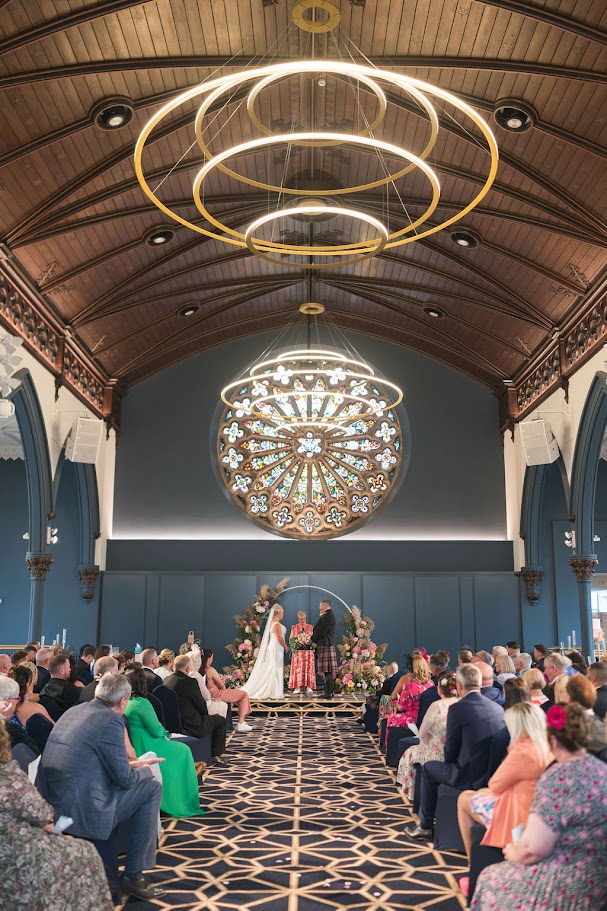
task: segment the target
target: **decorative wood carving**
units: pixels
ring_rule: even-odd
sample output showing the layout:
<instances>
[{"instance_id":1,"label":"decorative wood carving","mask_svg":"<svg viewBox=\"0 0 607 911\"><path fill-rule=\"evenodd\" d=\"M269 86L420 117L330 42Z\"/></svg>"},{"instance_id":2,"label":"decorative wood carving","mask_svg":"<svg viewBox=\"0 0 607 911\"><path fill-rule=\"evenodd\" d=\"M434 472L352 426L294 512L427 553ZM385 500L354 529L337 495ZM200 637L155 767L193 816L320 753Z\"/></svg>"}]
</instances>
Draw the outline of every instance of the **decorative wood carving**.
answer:
<instances>
[{"instance_id":1,"label":"decorative wood carving","mask_svg":"<svg viewBox=\"0 0 607 911\"><path fill-rule=\"evenodd\" d=\"M80 580L81 590L81 597L85 602L94 599L96 582L99 575L99 567L94 565L92 566L81 566L78 570L78 575Z\"/></svg>"},{"instance_id":2,"label":"decorative wood carving","mask_svg":"<svg viewBox=\"0 0 607 911\"><path fill-rule=\"evenodd\" d=\"M544 571L538 568L533 568L523 567L521 570L521 574L525 582L527 599L531 603L536 603L539 599L541 582L544 575Z\"/></svg>"},{"instance_id":3,"label":"decorative wood carving","mask_svg":"<svg viewBox=\"0 0 607 911\"><path fill-rule=\"evenodd\" d=\"M586 557L575 556L569 559L569 562L578 582L586 582L590 580L598 563L598 559L592 556Z\"/></svg>"},{"instance_id":4,"label":"decorative wood carving","mask_svg":"<svg viewBox=\"0 0 607 911\"><path fill-rule=\"evenodd\" d=\"M54 561L53 555L47 554L41 554L27 553L26 557L31 579L36 580L45 580L51 565Z\"/></svg>"}]
</instances>

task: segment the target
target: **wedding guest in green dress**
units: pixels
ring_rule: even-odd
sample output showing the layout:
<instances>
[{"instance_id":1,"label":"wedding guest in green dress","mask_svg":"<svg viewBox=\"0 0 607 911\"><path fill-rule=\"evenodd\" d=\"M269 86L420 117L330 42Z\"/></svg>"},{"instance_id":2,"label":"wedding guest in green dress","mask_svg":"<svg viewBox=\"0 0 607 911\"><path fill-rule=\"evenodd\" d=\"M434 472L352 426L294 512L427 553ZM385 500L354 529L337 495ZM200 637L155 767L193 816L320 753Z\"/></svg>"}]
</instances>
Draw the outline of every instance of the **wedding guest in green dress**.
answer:
<instances>
[{"instance_id":1,"label":"wedding guest in green dress","mask_svg":"<svg viewBox=\"0 0 607 911\"><path fill-rule=\"evenodd\" d=\"M150 751L166 760L160 766L163 787L161 809L163 813L176 817L187 817L201 815L205 812L200 806L196 770L191 751L187 745L171 740L169 732L161 725L151 704L147 699L147 683L142 669L132 669L125 673L132 686L132 695L125 709L125 715L128 720L130 737L134 748L138 756Z\"/></svg>"}]
</instances>

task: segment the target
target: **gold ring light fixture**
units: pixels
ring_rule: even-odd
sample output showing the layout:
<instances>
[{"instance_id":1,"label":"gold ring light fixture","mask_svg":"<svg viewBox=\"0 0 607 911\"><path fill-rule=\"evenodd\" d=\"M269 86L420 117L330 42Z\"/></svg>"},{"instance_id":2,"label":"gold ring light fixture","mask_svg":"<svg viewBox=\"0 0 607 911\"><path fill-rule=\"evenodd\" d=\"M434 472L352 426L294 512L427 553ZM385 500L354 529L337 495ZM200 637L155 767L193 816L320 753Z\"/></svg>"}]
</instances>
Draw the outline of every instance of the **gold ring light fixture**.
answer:
<instances>
[{"instance_id":1,"label":"gold ring light fixture","mask_svg":"<svg viewBox=\"0 0 607 911\"><path fill-rule=\"evenodd\" d=\"M473 108L450 92L407 75L341 59L305 59L270 64L210 79L178 95L151 117L138 138L134 155L135 173L145 194L162 212L180 224L200 234L235 247L245 249L270 262L302 269L334 268L369 259L384 250L395 249L444 230L464 218L485 198L497 174L498 146L489 125ZM375 97L377 109L359 133L299 128L283 133L273 133L258 114L258 98L266 88L296 76L314 76L320 72L365 88ZM474 198L451 216L433 225L428 221L440 205L441 186L434 168L428 162L439 137L439 120L435 102L452 105L468 124L464 124L468 132L479 130L489 154L489 170ZM159 126L166 125L175 110L200 100L193 124L193 147L198 147L204 159L193 180L193 201L203 220L199 223L189 220L163 201L147 179L143 163L147 143ZM378 157L381 164L379 177L353 186L298 188L290 184L282 173L282 183L272 183L247 174L246 161L253 155L261 157L265 165L269 155L283 153L288 158L294 149L309 147L313 149L358 148ZM274 238L281 221L293 213L284 202L291 196L299 198L298 214L320 214L319 202L348 195L348 205L332 208L330 213L358 226L357 240L349 243L294 243ZM386 186L386 191L404 176L415 171L422 173L430 188L429 201L422 215L410 218L399 189L406 225L397 230L349 203L353 195ZM267 213L251 222L244 230L237 230L213 215L205 203L208 181L217 170L245 186L265 191L268 195ZM403 92L427 120L427 143L416 153L375 137L374 132L384 124L389 100L385 90ZM218 150L210 148L216 137L208 140L208 113L225 99L225 104L248 87L246 108L252 127L262 135ZM332 31L340 21L339 8L328 0L303 0L294 6L292 20L303 31L318 34ZM326 12L324 20L305 15L312 9ZM310 197L309 213L304 201ZM220 139L223 131L214 126ZM246 163L238 170L238 161Z\"/></svg>"}]
</instances>

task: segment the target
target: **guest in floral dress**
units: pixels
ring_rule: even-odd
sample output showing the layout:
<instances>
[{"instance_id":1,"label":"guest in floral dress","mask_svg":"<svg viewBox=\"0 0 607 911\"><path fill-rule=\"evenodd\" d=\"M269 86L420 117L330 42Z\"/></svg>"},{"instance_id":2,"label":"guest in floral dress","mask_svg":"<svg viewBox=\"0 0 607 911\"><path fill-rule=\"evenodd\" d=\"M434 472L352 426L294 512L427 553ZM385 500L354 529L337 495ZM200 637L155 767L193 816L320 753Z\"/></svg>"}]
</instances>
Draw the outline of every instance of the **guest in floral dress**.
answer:
<instances>
[{"instance_id":1,"label":"guest in floral dress","mask_svg":"<svg viewBox=\"0 0 607 911\"><path fill-rule=\"evenodd\" d=\"M314 654L314 650L301 648L292 653L291 669L288 684L288 689L293 690L294 694L298 694L303 690L310 694L314 692L316 685L316 676ZM306 622L306 614L303 610L297 613L298 622L291 627L289 640L295 638L301 633L312 634L314 627Z\"/></svg>"},{"instance_id":2,"label":"guest in floral dress","mask_svg":"<svg viewBox=\"0 0 607 911\"><path fill-rule=\"evenodd\" d=\"M409 723L416 724L419 710L419 696L427 689L433 685L427 661L420 655L414 654L412 658L412 672L400 680L393 694L393 707L387 719L387 728L396 727L407 728ZM403 736L407 736L405 732Z\"/></svg>"},{"instance_id":3,"label":"guest in floral dress","mask_svg":"<svg viewBox=\"0 0 607 911\"><path fill-rule=\"evenodd\" d=\"M547 713L547 732L551 750L557 761L539 779L525 832L516 844L508 844L503 851L507 862L487 867L480 875L471 906L474 911L520 911L600 911L607 897L607 765L586 752L593 733L591 720L582 707L576 704L553 706Z\"/></svg>"},{"instance_id":4,"label":"guest in floral dress","mask_svg":"<svg viewBox=\"0 0 607 911\"><path fill-rule=\"evenodd\" d=\"M0 907L16 911L72 911L78 896L86 896L87 911L112 911L112 903L103 864L95 847L87 841L50 833L53 826L53 809L42 797L11 757L9 738L0 718L0 874Z\"/></svg>"},{"instance_id":5,"label":"guest in floral dress","mask_svg":"<svg viewBox=\"0 0 607 911\"><path fill-rule=\"evenodd\" d=\"M419 731L420 743L407 749L402 756L399 765L397 775L397 782L402 785L403 794L412 802L415 782L415 765L434 760L444 761L444 747L446 739L447 715L450 706L458 700L454 673L448 673L439 677L436 685L441 698L430 705L426 713Z\"/></svg>"}]
</instances>

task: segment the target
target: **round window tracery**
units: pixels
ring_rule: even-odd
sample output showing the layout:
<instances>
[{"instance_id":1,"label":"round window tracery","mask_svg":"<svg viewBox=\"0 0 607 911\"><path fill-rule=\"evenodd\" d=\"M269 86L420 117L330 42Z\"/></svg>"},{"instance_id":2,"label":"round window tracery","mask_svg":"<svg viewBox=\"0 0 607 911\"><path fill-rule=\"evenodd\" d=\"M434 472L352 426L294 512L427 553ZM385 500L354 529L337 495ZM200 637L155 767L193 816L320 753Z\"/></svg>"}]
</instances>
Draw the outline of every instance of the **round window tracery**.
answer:
<instances>
[{"instance_id":1,"label":"round window tracery","mask_svg":"<svg viewBox=\"0 0 607 911\"><path fill-rule=\"evenodd\" d=\"M302 539L326 539L346 534L365 524L387 503L396 490L408 458L408 425L398 388L375 374L372 369L337 352L318 352L292 351L252 368L248 375L228 385L221 396L230 403L221 411L216 438L217 465L223 490L251 521L270 532L284 537Z\"/></svg>"}]
</instances>

